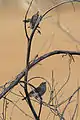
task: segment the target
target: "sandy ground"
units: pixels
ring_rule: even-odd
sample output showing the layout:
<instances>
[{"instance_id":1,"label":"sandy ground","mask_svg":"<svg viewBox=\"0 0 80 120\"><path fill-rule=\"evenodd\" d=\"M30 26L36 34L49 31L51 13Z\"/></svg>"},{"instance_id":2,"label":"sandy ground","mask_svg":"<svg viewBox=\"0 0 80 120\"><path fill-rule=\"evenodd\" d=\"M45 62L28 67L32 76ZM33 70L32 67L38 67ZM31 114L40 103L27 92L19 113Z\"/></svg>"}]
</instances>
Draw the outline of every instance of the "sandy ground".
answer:
<instances>
[{"instance_id":1,"label":"sandy ground","mask_svg":"<svg viewBox=\"0 0 80 120\"><path fill-rule=\"evenodd\" d=\"M75 3L77 4L74 4L75 8L75 13L71 4L70 4L60 7L54 11L50 12L47 16L47 20L46 18L41 22L40 26L41 32L43 34L39 35L36 31L32 45L31 55L31 59L32 59L38 54L39 56L47 52L49 52L53 50L75 50L79 51L80 37L80 4ZM19 73L25 68L25 63L26 53L27 43L24 30L24 26L22 20L24 19L25 11L24 9L13 9L9 8L9 9L4 7L0 9L0 85L1 85L8 81L13 79ZM58 55L51 57L42 62L41 61L41 65L38 65L31 69L29 73L29 78L33 77L34 76L40 76L44 77L50 81L51 83L51 71L53 70L54 71L55 85L58 81L58 85L56 87L57 91L58 90L66 80L69 73L69 65L68 67L69 61L69 57L67 56L63 57L63 59L61 55ZM63 96L60 100L60 101L67 98L76 89L78 85L77 85L80 80L80 57L76 56L74 56L75 62L71 62L71 75L68 83L63 90L60 95L63 94ZM31 14L35 13L37 8L39 8L41 13L42 14L46 9L50 8L51 3L45 2L45 0L44 1L42 5L42 3L38 3L38 7L34 9L31 13ZM21 114L16 107L13 113L13 119L26 119L25 115ZM23 109L31 114L30 111L26 105L21 101L18 103ZM73 103L66 114L67 120L70 118L70 115L74 105L74 103ZM43 108L42 113L46 113L45 114L41 116L42 120L47 117L46 114L48 114L48 110ZM61 25L63 29L67 31L67 32L61 30L57 23L59 19ZM47 92L43 99L48 102L49 95L48 97L48 93ZM38 85L41 80L35 80L33 82L34 85ZM10 98L14 100L18 100L16 99L18 98L11 94ZM20 90L21 88L16 87L16 92ZM9 104L10 109L11 109L12 106L13 105ZM11 114L9 110L8 116ZM52 120L52 115L50 117ZM0 104L2 107L1 103Z\"/></svg>"}]
</instances>

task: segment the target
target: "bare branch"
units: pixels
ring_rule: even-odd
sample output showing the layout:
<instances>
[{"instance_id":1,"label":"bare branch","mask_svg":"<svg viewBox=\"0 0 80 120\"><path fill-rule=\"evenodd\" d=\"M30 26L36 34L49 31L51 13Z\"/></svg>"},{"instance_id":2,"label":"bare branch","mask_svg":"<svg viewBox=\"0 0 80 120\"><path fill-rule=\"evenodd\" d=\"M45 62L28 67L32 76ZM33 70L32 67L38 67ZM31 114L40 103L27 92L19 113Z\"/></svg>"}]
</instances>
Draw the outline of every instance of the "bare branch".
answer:
<instances>
[{"instance_id":1,"label":"bare branch","mask_svg":"<svg viewBox=\"0 0 80 120\"><path fill-rule=\"evenodd\" d=\"M49 57L54 56L52 55L63 54L69 54L77 56L80 55L80 52L72 51L59 50L55 50L55 51L50 52L43 55L39 57L30 64L29 65L29 70L33 67L38 63L42 61L47 59ZM22 72L17 75L17 76L13 81L12 83L11 81L11 84L3 90L0 94L0 99L10 90L14 87L19 83L21 78L24 77L25 73L25 71L28 69L24 69Z\"/></svg>"},{"instance_id":2,"label":"bare branch","mask_svg":"<svg viewBox=\"0 0 80 120\"><path fill-rule=\"evenodd\" d=\"M62 5L67 3L74 2L80 2L80 0L67 0L69 1L65 1L61 2L58 4L54 6L45 12L42 17L43 17L49 13L49 12Z\"/></svg>"}]
</instances>

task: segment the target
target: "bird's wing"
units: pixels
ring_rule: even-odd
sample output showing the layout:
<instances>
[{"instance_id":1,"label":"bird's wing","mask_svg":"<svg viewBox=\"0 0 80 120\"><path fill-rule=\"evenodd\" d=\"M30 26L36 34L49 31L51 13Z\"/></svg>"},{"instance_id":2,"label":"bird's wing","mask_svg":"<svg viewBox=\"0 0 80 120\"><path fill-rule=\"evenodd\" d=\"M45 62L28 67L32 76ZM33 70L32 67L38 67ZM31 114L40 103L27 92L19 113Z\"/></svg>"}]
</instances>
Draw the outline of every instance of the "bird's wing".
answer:
<instances>
[{"instance_id":1,"label":"bird's wing","mask_svg":"<svg viewBox=\"0 0 80 120\"><path fill-rule=\"evenodd\" d=\"M40 89L42 88L38 87L37 88L32 90L29 94L29 96L32 96L35 92L38 93L42 90Z\"/></svg>"}]
</instances>

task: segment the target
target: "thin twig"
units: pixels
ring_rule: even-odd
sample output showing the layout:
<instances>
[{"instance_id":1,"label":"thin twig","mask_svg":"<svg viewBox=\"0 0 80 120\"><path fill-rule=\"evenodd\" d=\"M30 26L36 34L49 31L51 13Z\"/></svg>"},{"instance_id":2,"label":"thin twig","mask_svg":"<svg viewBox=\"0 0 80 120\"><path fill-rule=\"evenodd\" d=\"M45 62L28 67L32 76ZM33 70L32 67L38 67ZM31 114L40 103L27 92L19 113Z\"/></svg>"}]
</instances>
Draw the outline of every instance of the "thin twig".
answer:
<instances>
[{"instance_id":1,"label":"thin twig","mask_svg":"<svg viewBox=\"0 0 80 120\"><path fill-rule=\"evenodd\" d=\"M70 97L67 104L66 105L62 113L62 118L64 114L64 113L66 110L71 101L73 97L80 89L80 87L78 87L73 93Z\"/></svg>"},{"instance_id":2,"label":"thin twig","mask_svg":"<svg viewBox=\"0 0 80 120\"><path fill-rule=\"evenodd\" d=\"M17 108L19 109L17 110L20 110L24 115L29 117L33 119L33 117L32 117L26 113L15 103L10 99L5 97L4 98L10 102Z\"/></svg>"},{"instance_id":3,"label":"thin twig","mask_svg":"<svg viewBox=\"0 0 80 120\"><path fill-rule=\"evenodd\" d=\"M76 104L78 105L77 108L76 112L76 116L75 120L77 120L79 112L79 95L80 91L78 91L77 94L77 99ZM77 89L79 86L79 80L77 83Z\"/></svg>"},{"instance_id":4,"label":"thin twig","mask_svg":"<svg viewBox=\"0 0 80 120\"><path fill-rule=\"evenodd\" d=\"M59 15L58 17L57 24L60 29L71 38L71 40L79 44L80 46L80 41L77 40L69 31L65 26L62 26L64 25L60 23Z\"/></svg>"},{"instance_id":5,"label":"thin twig","mask_svg":"<svg viewBox=\"0 0 80 120\"><path fill-rule=\"evenodd\" d=\"M74 120L75 115L77 111L78 105L79 104L76 104L73 115L72 116L71 120Z\"/></svg>"},{"instance_id":6,"label":"thin twig","mask_svg":"<svg viewBox=\"0 0 80 120\"><path fill-rule=\"evenodd\" d=\"M69 64L69 73L67 79L63 85L61 87L56 94L52 99L53 100L60 92L68 82L70 77L71 71L70 64L71 66L71 59L70 57ZM51 102L51 101L50 100L50 102Z\"/></svg>"},{"instance_id":7,"label":"thin twig","mask_svg":"<svg viewBox=\"0 0 80 120\"><path fill-rule=\"evenodd\" d=\"M15 105L14 103L11 111L10 120L12 119L13 112L15 107ZM16 102L16 105L17 103L19 100L19 98Z\"/></svg>"},{"instance_id":8,"label":"thin twig","mask_svg":"<svg viewBox=\"0 0 80 120\"><path fill-rule=\"evenodd\" d=\"M12 91L9 92L15 95L15 96L22 97L22 96Z\"/></svg>"},{"instance_id":9,"label":"thin twig","mask_svg":"<svg viewBox=\"0 0 80 120\"><path fill-rule=\"evenodd\" d=\"M74 2L80 2L80 0L69 0L67 1L63 1L54 6L51 7L53 8L51 8L44 13L42 17L43 17L49 13L49 12L62 5L67 3Z\"/></svg>"},{"instance_id":10,"label":"thin twig","mask_svg":"<svg viewBox=\"0 0 80 120\"><path fill-rule=\"evenodd\" d=\"M27 31L27 26L26 21L28 13L32 4L33 0L31 0L30 4L27 11L25 15L24 24L25 33L28 41L29 43L29 37Z\"/></svg>"}]
</instances>

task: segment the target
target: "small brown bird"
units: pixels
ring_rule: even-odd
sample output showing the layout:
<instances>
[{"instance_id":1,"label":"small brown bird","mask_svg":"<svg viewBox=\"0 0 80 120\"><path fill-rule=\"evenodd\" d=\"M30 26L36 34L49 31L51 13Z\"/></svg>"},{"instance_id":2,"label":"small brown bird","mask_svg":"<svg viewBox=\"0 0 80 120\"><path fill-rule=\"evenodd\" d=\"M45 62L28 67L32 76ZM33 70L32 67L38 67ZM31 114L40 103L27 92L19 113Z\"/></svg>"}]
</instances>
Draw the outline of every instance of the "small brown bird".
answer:
<instances>
[{"instance_id":1,"label":"small brown bird","mask_svg":"<svg viewBox=\"0 0 80 120\"><path fill-rule=\"evenodd\" d=\"M35 14L34 14L30 20L30 28L33 29L35 25L37 20L38 20L39 15L39 11Z\"/></svg>"},{"instance_id":2,"label":"small brown bird","mask_svg":"<svg viewBox=\"0 0 80 120\"><path fill-rule=\"evenodd\" d=\"M29 94L30 97L34 97L36 99L41 97L39 96L43 96L46 91L46 82L42 82L37 88L32 90Z\"/></svg>"},{"instance_id":3,"label":"small brown bird","mask_svg":"<svg viewBox=\"0 0 80 120\"><path fill-rule=\"evenodd\" d=\"M39 17L39 12L38 10L36 14L35 14L30 18L26 20L24 20L22 21L26 23L27 22L28 23L29 21L30 25L28 28L34 29L36 23ZM38 28L40 28L38 25L38 27L37 30L39 34L41 34L40 30Z\"/></svg>"},{"instance_id":4,"label":"small brown bird","mask_svg":"<svg viewBox=\"0 0 80 120\"><path fill-rule=\"evenodd\" d=\"M34 97L36 99L40 100L40 97L43 96L46 91L46 82L42 82L38 87L30 91L32 92L29 93L29 97ZM26 99L26 98L25 96L22 100Z\"/></svg>"},{"instance_id":5,"label":"small brown bird","mask_svg":"<svg viewBox=\"0 0 80 120\"><path fill-rule=\"evenodd\" d=\"M39 16L39 11L35 14L34 14L30 20L30 28L33 29L34 29L34 28ZM39 34L41 34L40 30L38 28L40 28L38 25L37 31L38 31Z\"/></svg>"}]
</instances>

